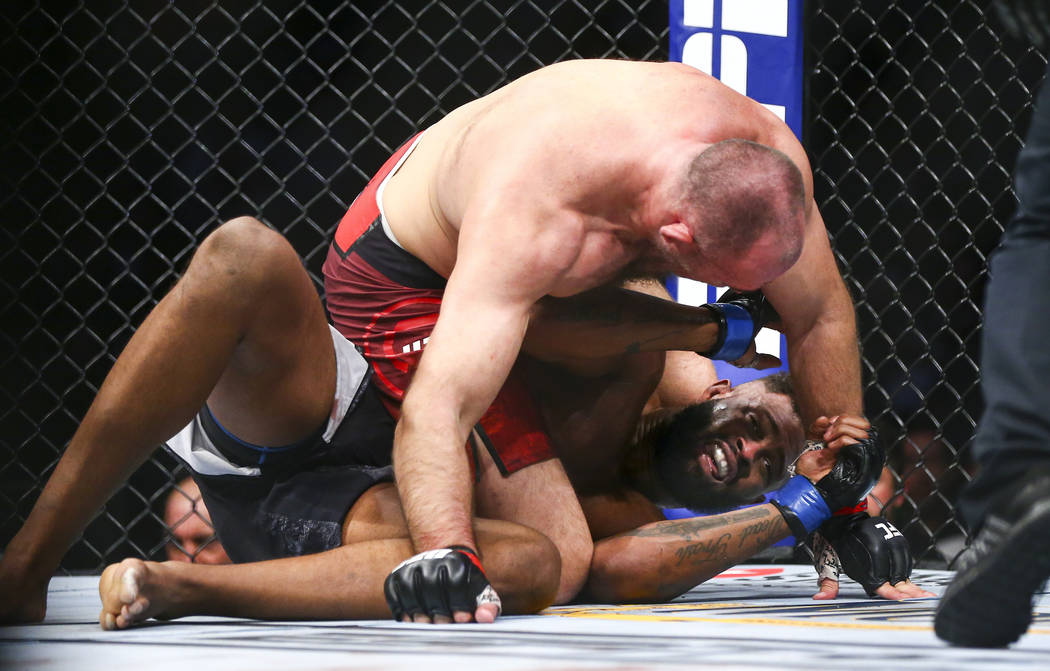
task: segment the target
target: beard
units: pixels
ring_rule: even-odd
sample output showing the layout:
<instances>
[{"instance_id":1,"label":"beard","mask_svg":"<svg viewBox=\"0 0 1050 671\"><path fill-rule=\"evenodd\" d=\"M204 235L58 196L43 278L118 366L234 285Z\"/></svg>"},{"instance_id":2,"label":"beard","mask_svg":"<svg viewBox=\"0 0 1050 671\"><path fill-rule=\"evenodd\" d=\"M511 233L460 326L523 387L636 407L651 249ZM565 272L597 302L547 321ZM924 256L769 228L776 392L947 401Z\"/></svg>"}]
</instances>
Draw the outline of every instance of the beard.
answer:
<instances>
[{"instance_id":1,"label":"beard","mask_svg":"<svg viewBox=\"0 0 1050 671\"><path fill-rule=\"evenodd\" d=\"M672 503L699 512L714 513L736 508L754 502L754 497L734 491L732 487L712 480L702 469L699 462L699 447L712 436L709 430L713 422L714 400L690 406L677 415L657 441L654 453L654 469Z\"/></svg>"}]
</instances>

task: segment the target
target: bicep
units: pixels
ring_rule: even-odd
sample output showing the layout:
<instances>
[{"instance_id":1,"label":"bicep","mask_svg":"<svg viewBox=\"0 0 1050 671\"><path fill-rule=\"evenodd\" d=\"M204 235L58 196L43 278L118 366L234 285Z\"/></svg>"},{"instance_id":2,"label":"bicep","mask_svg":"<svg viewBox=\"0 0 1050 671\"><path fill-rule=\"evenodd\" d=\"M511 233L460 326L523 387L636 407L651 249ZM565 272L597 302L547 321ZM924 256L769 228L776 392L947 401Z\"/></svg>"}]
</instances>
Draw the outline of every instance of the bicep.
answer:
<instances>
[{"instance_id":1,"label":"bicep","mask_svg":"<svg viewBox=\"0 0 1050 671\"><path fill-rule=\"evenodd\" d=\"M763 292L782 318L785 333L790 337L810 330L817 322L844 318L849 314L852 320L852 303L837 266L823 221L815 205L810 203L805 229L803 251L797 262L784 274L763 287Z\"/></svg>"},{"instance_id":2,"label":"bicep","mask_svg":"<svg viewBox=\"0 0 1050 671\"><path fill-rule=\"evenodd\" d=\"M537 260L537 254L543 251L540 245L526 243L531 233L527 224L509 226L505 221L498 227L464 223L458 244L456 265L449 277L438 318L415 376L410 395L423 396L428 403L443 396L454 404L440 403L436 405L457 413L453 420L463 426L472 424L485 410L498 391L518 355L527 326L531 307L547 290L556 270ZM505 228L512 228L514 233L506 234ZM412 409L418 411L418 404L411 403Z\"/></svg>"},{"instance_id":3,"label":"bicep","mask_svg":"<svg viewBox=\"0 0 1050 671\"><path fill-rule=\"evenodd\" d=\"M443 407L452 414L444 419L469 427L477 420L497 393L518 354L527 323L527 304L523 301L500 300L480 287L461 287L450 279L438 319L427 345L406 400L406 412L435 412ZM436 402L443 397L450 404Z\"/></svg>"},{"instance_id":4,"label":"bicep","mask_svg":"<svg viewBox=\"0 0 1050 671\"><path fill-rule=\"evenodd\" d=\"M768 300L783 318L784 332L790 336L807 332L820 321L848 319L852 321L852 303L836 263L825 224L814 199L812 171L805 150L791 132L784 129L769 144L785 153L796 163L802 174L805 193L805 226L802 255L788 271L762 288Z\"/></svg>"}]
</instances>

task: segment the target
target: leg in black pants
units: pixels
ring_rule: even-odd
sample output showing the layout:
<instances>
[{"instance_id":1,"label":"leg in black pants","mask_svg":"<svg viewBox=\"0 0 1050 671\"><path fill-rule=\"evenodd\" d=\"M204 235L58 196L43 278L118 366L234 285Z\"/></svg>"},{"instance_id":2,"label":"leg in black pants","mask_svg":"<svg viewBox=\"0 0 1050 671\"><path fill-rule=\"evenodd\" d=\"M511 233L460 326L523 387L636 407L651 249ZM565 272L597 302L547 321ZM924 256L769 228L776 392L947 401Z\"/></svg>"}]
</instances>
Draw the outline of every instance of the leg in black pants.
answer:
<instances>
[{"instance_id":1,"label":"leg in black pants","mask_svg":"<svg viewBox=\"0 0 1050 671\"><path fill-rule=\"evenodd\" d=\"M1031 597L1050 573L1050 85L1044 83L1035 108L1029 131L1014 174L1019 205L992 260L986 298L982 353L982 382L986 406L973 450L982 470L963 494L958 507L970 531L979 532L971 552L937 609L936 634L954 645L993 647L1010 644L1027 630L1031 617Z\"/></svg>"}]
</instances>

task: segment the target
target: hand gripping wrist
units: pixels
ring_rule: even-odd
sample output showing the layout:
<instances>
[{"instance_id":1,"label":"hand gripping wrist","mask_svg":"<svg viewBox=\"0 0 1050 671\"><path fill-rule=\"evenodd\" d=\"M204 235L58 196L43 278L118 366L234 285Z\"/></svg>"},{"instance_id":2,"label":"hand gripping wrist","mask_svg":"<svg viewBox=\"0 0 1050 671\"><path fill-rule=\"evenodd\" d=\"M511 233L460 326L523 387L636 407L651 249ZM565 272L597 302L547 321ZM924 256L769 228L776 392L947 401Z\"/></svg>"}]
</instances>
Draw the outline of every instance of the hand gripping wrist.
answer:
<instances>
[{"instance_id":1,"label":"hand gripping wrist","mask_svg":"<svg viewBox=\"0 0 1050 671\"><path fill-rule=\"evenodd\" d=\"M878 481L885 463L885 453L876 430L873 426L868 431L868 438L858 443L847 445L840 449L836 462L829 473L818 481L815 486L829 507L836 511L845 506L852 506L864 501L866 496Z\"/></svg>"},{"instance_id":2,"label":"hand gripping wrist","mask_svg":"<svg viewBox=\"0 0 1050 671\"><path fill-rule=\"evenodd\" d=\"M747 352L756 331L754 320L748 310L734 303L712 303L705 306L717 316L719 327L719 338L715 345L705 356L711 359L733 361L740 358Z\"/></svg>"},{"instance_id":3,"label":"hand gripping wrist","mask_svg":"<svg viewBox=\"0 0 1050 671\"><path fill-rule=\"evenodd\" d=\"M787 484L775 493L770 502L774 504L784 518L797 542L801 542L831 516L831 511L821 494L805 476L797 475L788 480Z\"/></svg>"}]
</instances>

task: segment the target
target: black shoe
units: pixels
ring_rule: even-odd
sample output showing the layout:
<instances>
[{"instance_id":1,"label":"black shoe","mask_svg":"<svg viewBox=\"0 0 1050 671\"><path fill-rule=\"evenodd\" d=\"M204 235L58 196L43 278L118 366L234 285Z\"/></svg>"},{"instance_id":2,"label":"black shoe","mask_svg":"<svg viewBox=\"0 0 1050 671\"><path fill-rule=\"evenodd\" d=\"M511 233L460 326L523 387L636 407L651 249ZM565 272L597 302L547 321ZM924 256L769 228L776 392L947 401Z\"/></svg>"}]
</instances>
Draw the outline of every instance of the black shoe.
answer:
<instances>
[{"instance_id":1,"label":"black shoe","mask_svg":"<svg viewBox=\"0 0 1050 671\"><path fill-rule=\"evenodd\" d=\"M1050 476L1041 475L1027 480L997 513L990 513L971 547L964 556L957 574L939 602L935 619L935 630L938 637L953 645L969 647L1003 647L1017 640L1029 627L1032 617L1032 598L1050 575Z\"/></svg>"}]
</instances>

